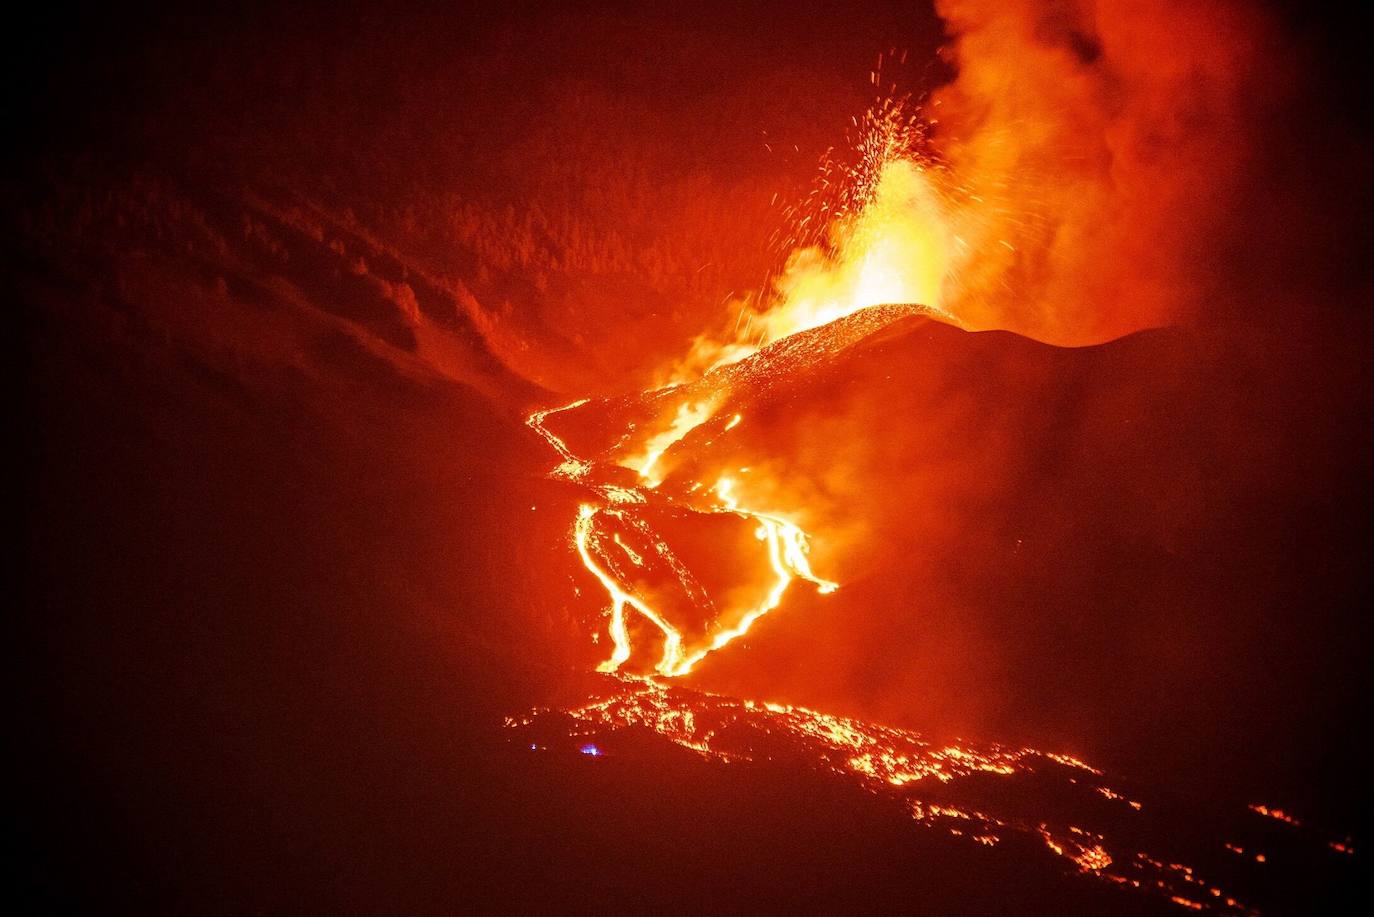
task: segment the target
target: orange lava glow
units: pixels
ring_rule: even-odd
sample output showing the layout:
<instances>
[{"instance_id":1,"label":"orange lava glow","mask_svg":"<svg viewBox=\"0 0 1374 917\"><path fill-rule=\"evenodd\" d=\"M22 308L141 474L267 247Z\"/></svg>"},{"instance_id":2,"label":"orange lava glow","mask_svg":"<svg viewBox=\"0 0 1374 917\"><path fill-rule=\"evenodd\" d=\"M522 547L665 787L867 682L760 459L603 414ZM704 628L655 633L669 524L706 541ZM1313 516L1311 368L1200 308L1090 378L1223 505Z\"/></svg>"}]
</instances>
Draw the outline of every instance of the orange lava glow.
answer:
<instances>
[{"instance_id":1,"label":"orange lava glow","mask_svg":"<svg viewBox=\"0 0 1374 917\"><path fill-rule=\"evenodd\" d=\"M582 564L604 588L610 600L608 631L613 646L612 655L597 667L600 672L616 672L633 654L625 611L632 610L654 626L662 635L661 655L653 668L663 676L681 676L691 671L703 658L747 633L757 620L777 608L794 580L801 579L813 584L822 595L835 591L838 583L816 576L809 563L810 539L802 529L780 516L741 506L733 479L722 477L713 489L719 500L697 510L707 514L728 514L757 524L754 537L764 544L774 580L764 597L754 606L728 611L720 620L735 622L715 629L701 644L687 648L682 631L613 572L604 555L610 541L636 566L642 566L645 559L614 534L608 539L597 529L597 517L603 515L644 528L642 521L627 519L625 506L581 505L573 527L573 541ZM642 490L602 484L596 488L610 504L644 504L659 481L650 474L653 465L670 445L707 420L688 408L666 432L676 438L655 435L638 471L644 483ZM564 459L552 474L568 480L585 483L593 465L574 456L562 440L543 426L543 420L557 411L579 407L580 401L557 410L536 412L526 420ZM649 532L657 554L676 564L670 548L662 539Z\"/></svg>"},{"instance_id":2,"label":"orange lava glow","mask_svg":"<svg viewBox=\"0 0 1374 917\"><path fill-rule=\"evenodd\" d=\"M663 480L655 471L655 466L666 450L681 440L689 433L710 419L714 412L714 405L709 402L694 403L688 402L681 405L671 423L666 429L652 436L644 443L642 451L623 463L636 471L650 489L657 486Z\"/></svg>"},{"instance_id":3,"label":"orange lava glow","mask_svg":"<svg viewBox=\"0 0 1374 917\"><path fill-rule=\"evenodd\" d=\"M868 306L886 303L920 303L939 310L943 301L943 284L955 262L956 240L945 223L940 196L929 167L895 142L883 148L868 201L855 215L832 228L831 255L816 245L794 251L776 285L781 300L752 323L762 344L822 325ZM949 321L955 320L951 314L940 312Z\"/></svg>"},{"instance_id":4,"label":"orange lava glow","mask_svg":"<svg viewBox=\"0 0 1374 917\"><path fill-rule=\"evenodd\" d=\"M865 114L853 164L845 169L826 161L806 212L789 209L794 222L791 251L766 296L742 304L730 338L722 340L702 335L670 378L674 383L689 380L707 369L739 361L772 342L819 327L872 306L893 303L920 304L929 315L952 324L962 324L956 314L945 307L946 289L970 251L954 230L950 196L944 188L937 164L921 149L926 125L901 99L882 98Z\"/></svg>"},{"instance_id":5,"label":"orange lava glow","mask_svg":"<svg viewBox=\"0 0 1374 917\"><path fill-rule=\"evenodd\" d=\"M737 699L637 676L613 674L598 695L568 710L540 709L505 721L510 730L537 730L551 722L577 742L632 728L643 728L714 763L729 765L780 758L803 761L819 772L855 782L869 792L898 799L917 824L981 846L994 847L1013 835L1030 839L1080 874L1119 886L1156 893L1188 909L1250 913L1237 899L1201 879L1189 865L1131 850L1125 843L1067 820L1028 820L1012 808L1001 812L1005 794L993 791L977 806L945 800L951 790L975 791L989 780L1010 782L1055 780L1068 792L1125 801L1125 797L1102 782L1102 772L1074 757L1032 749L930 741L915 731L861 721L792 705ZM1127 819L1140 818L1137 807L1124 809Z\"/></svg>"},{"instance_id":6,"label":"orange lava glow","mask_svg":"<svg viewBox=\"0 0 1374 917\"><path fill-rule=\"evenodd\" d=\"M1288 824L1296 827L1301 825L1301 821L1281 809L1268 807L1262 804L1252 804L1249 808L1256 813Z\"/></svg>"},{"instance_id":7,"label":"orange lava glow","mask_svg":"<svg viewBox=\"0 0 1374 917\"><path fill-rule=\"evenodd\" d=\"M823 238L796 249L774 285L776 295L765 308L746 309L733 341L700 340L679 369L691 378L640 396L656 413L654 420L628 426L611 452L581 457L549 424L589 404L586 399L532 413L525 421L560 458L550 477L583 487L592 498L579 503L570 538L583 568L605 593L610 654L595 667L613 680L611 694L567 711L573 736L583 729L640 726L714 761L729 762L772 757L763 746L783 741L819 767L880 792L900 795L914 821L983 846L997 846L1011 832L1029 836L1081 873L1130 887L1156 890L1191 910L1213 905L1243 911L1234 899L1194 878L1191 868L1127 850L1076 824L1037 822L940 801L924 788L953 784L975 775L1006 779L1050 771L1133 814L1143 806L1102 783L1103 772L1071 754L929 742L916 733L795 707L686 691L623 670L636 654L630 616L637 616L658 639L652 671L669 680L693 671L703 660L745 636L760 619L779 608L793 583L802 579L824 596L840 586L815 572L810 562L811 536L781 510L759 508L749 499L758 478L711 472L661 487L676 470L673 451L692 436L718 436L740 425L744 415L716 416L734 379L741 376L759 381L815 353L837 348L897 318L919 313L958 323L941 305L949 277L958 267L960 240L949 228L932 167L917 155L918 129L895 105L869 116L860 167L850 172L842 206ZM693 637L635 583L635 572L659 561L673 572L696 606L715 608L695 578L650 522L652 511L733 517L752 524L770 582L763 595L717 612L703 635ZM555 711L539 711L507 722L511 728L530 727ZM635 484L625 484L625 469L635 473Z\"/></svg>"},{"instance_id":8,"label":"orange lava glow","mask_svg":"<svg viewBox=\"0 0 1374 917\"><path fill-rule=\"evenodd\" d=\"M899 102L882 101L866 115L857 164L846 172L821 240L796 248L775 284L775 296L762 308L748 310L731 341L699 340L681 369L700 383L704 372L738 363L766 348L883 303L919 303L920 312L955 323L954 317L939 308L943 285L955 262L957 242L946 225L932 166L921 158L919 147L923 124ZM703 659L749 632L756 621L778 608L792 583L800 578L825 595L838 588L838 583L815 574L810 563L811 536L782 512L745 505L741 484L732 477L693 482L688 490L710 492L716 499L690 507L695 513L732 515L752 523L772 574L772 583L761 598L742 607L726 609L705 639L692 643L649 599L632 588L605 553L614 544L635 567L643 567L643 558L597 524L602 514L643 528L643 519L627 520L630 504L646 505L665 477L663 456L692 433L712 421L721 402L720 390L709 390L705 396L681 401L670 415L647 428L626 430L617 463L637 473L638 487L596 481L597 462L578 456L546 425L550 417L586 405L586 400L532 413L525 421L561 456L552 476L590 487L615 509L582 504L573 528L573 541L584 567L604 588L610 601L608 631L614 650L598 668L605 673L618 670L632 655L627 609L650 623L662 636L662 651L653 669L665 677L690 673ZM679 563L662 537L648 533L656 554L675 567ZM735 428L743 419L737 412L722 426L722 432ZM657 395L683 383L681 378L672 386L645 395Z\"/></svg>"}]
</instances>

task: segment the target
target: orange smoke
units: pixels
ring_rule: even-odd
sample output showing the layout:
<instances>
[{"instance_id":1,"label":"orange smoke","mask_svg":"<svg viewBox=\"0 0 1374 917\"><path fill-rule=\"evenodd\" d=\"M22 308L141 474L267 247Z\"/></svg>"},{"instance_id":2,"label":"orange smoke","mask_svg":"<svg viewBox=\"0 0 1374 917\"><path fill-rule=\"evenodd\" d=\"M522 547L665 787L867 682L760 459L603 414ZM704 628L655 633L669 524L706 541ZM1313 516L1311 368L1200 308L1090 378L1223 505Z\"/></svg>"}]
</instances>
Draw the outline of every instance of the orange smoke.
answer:
<instances>
[{"instance_id":1,"label":"orange smoke","mask_svg":"<svg viewBox=\"0 0 1374 917\"><path fill-rule=\"evenodd\" d=\"M947 306L973 328L1004 328L1053 343L1072 345L1100 342L1140 329L1188 319L1209 296L1228 223L1245 202L1239 199L1243 172L1260 127L1263 81L1274 80L1267 28L1255 11L1230 2L1134 2L1130 0L937 0L936 7L954 38L950 49L959 77L934 96L928 112L936 123L936 145L957 186L951 229L974 251L947 288Z\"/></svg>"},{"instance_id":2,"label":"orange smoke","mask_svg":"<svg viewBox=\"0 0 1374 917\"><path fill-rule=\"evenodd\" d=\"M1269 29L1258 13L1235 3L1142 3L1129 0L941 0L936 5L953 38L947 49L958 77L931 98L918 118L899 100L881 99L862 122L856 162L838 181L847 188L832 208L798 215L792 237L801 239L768 291L743 305L731 340L700 337L672 375L672 382L693 378L708 367L742 359L772 341L881 303L921 303L937 318L972 329L1004 329L1060 345L1084 345L1189 318L1217 292L1224 252L1244 206L1246 173L1278 66Z\"/></svg>"}]
</instances>

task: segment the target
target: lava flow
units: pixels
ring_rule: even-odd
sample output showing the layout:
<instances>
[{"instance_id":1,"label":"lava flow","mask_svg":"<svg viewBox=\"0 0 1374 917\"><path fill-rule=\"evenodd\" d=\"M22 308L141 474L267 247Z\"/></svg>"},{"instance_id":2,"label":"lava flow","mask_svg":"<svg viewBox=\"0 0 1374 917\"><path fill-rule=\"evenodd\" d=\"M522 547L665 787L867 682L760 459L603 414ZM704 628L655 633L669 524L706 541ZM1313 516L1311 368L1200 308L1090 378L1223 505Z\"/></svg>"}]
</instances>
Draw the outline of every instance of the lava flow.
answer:
<instances>
[{"instance_id":1,"label":"lava flow","mask_svg":"<svg viewBox=\"0 0 1374 917\"><path fill-rule=\"evenodd\" d=\"M1108 785L1102 771L1074 757L1024 748L930 741L915 731L868 723L790 705L736 699L625 675L614 675L583 703L568 710L538 709L505 722L532 751L556 750L562 742L587 755L617 754L617 737L628 730L644 729L719 765L785 760L852 782L864 790L895 802L919 826L943 832L955 840L988 847L1010 844L1029 845L1071 865L1072 871L1119 887L1157 894L1173 904L1193 910L1253 913L1252 909L1175 857L1138 851L1110 834L1136 838L1151 827L1141 814L1145 806ZM1177 843L1168 835L1151 839L1166 847Z\"/></svg>"},{"instance_id":2,"label":"lava flow","mask_svg":"<svg viewBox=\"0 0 1374 917\"><path fill-rule=\"evenodd\" d=\"M886 323L916 312L957 324L957 318L939 307L943 282L954 268L954 243L942 214L938 187L931 176L932 166L919 152L924 125L900 100L883 99L865 117L855 165L847 171L834 200L823 204L830 221L810 235L799 229L793 237L799 244L776 284L776 296L764 310L743 308L732 341L698 338L684 367L710 365L688 385L681 382L641 395L645 402L669 404L650 419L648 435L631 421L615 447L597 461L579 456L548 425L552 417L588 406L587 399L530 414L526 421L563 459L552 475L591 488L604 505L582 504L572 530L580 561L608 593L612 655L599 666L601 672L616 672L633 654L626 610L631 609L661 633L663 649L654 669L664 677L687 674L707 656L747 633L758 620L778 608L793 581L804 580L826 595L840 585L813 572L809 559L812 538L783 511L746 506L739 481L728 475L688 483L685 492L712 494L706 501L656 496L665 478L664 454L712 420L731 391L737 369L767 378L793 352L788 343L816 330L802 351L834 352ZM642 569L646 559L603 524L608 520L635 528L695 601L704 591L644 517L643 508L656 504L682 512L733 516L755 525L754 536L764 546L773 579L763 595L717 614L707 634L692 642L663 610L630 584L623 563ZM599 471L607 464L635 471L638 483L630 487ZM825 329L867 310L869 321L853 321L847 333ZM743 420L737 412L719 428L724 434ZM897 301L932 305L876 308Z\"/></svg>"},{"instance_id":3,"label":"lava flow","mask_svg":"<svg viewBox=\"0 0 1374 917\"><path fill-rule=\"evenodd\" d=\"M572 522L571 541L584 568L605 592L610 654L596 666L601 681L590 699L568 710L540 709L506 722L533 751L554 747L559 734L596 756L626 728L642 729L718 763L789 759L897 801L914 822L989 847L1014 837L1073 864L1073 870L1119 886L1153 892L1181 907L1246 912L1249 908L1173 856L1142 853L1133 839L1141 836L1142 804L1106 784L1103 773L1075 757L1021 748L931 742L917 733L792 706L723 697L662 682L692 672L711 654L726 649L782 604L792 584L801 579L823 596L840 588L833 571L815 572L811 563L812 536L797 523L805 508L756 505L760 493L777 500L778 486L756 487L748 469L705 469L691 462L694 443L713 443L748 420L750 393L765 390L781 375L828 359L895 321L920 316L962 325L942 304L943 293L966 255L944 222L932 166L916 155L912 124L890 105L869 118L863 156L822 243L799 248L776 284L772 308L743 310L733 340L698 339L671 385L621 400L581 401L532 413L525 422L551 446L561 460L549 475L587 490ZM766 570L766 588L725 587L723 608L670 543L661 521L723 519L749 524L760 547L757 557L725 557L729 570L753 565ZM1053 798L1074 800L1065 811L1029 813L1025 800L1051 781ZM657 657L633 672L636 644L656 641ZM590 441L600 444L584 450L569 443ZM686 619L694 616L706 622L695 630Z\"/></svg>"},{"instance_id":4,"label":"lava flow","mask_svg":"<svg viewBox=\"0 0 1374 917\"><path fill-rule=\"evenodd\" d=\"M1203 878L1179 856L1145 853L1112 836L1139 836L1144 805L1107 784L1102 771L1072 756L1022 748L932 742L915 732L788 705L735 699L657 681L689 673L706 657L747 633L757 620L779 607L791 583L801 578L826 595L839 586L812 571L808 533L779 515L742 506L733 477L719 476L704 503L692 496L706 488L697 480L663 494L664 479L653 473L666 452L700 426L713 422L712 435L722 435L742 422L739 413L726 419L693 407L665 412L674 419L634 454L638 484L623 484L614 473L623 466L580 457L548 424L554 417L588 407L582 399L564 407L535 412L526 419L562 459L550 476L587 488L597 500L580 503L571 531L580 562L607 593L612 654L597 666L602 681L588 700L568 709L543 708L505 721L530 750L550 749L569 739L584 754L602 756L625 729L643 729L718 764L787 759L895 801L916 824L983 847L1026 842L1072 865L1073 871L1120 887L1154 893L1181 907L1251 913L1235 896ZM650 523L649 511L655 507L696 516L730 515L755 525L772 571L772 584L753 605L717 614L715 630L695 641L633 584L631 573L658 559L670 570L694 605L714 608L706 590ZM888 308L799 334L793 346L809 353L885 323L913 310ZM790 342L783 340L736 366L710 372L700 382L717 390L710 404L720 403L732 379L770 370ZM653 676L623 671L634 655L629 615L636 614L662 641ZM1027 799L1069 802L1028 815ZM637 550L628 537L648 546Z\"/></svg>"},{"instance_id":5,"label":"lava flow","mask_svg":"<svg viewBox=\"0 0 1374 917\"><path fill-rule=\"evenodd\" d=\"M656 553L678 573L690 594L701 591L666 542L654 533L642 519L634 516L634 505L646 505L658 482L649 476L655 458L677 438L661 447L639 470L646 484L634 489L612 484L594 484L589 480L595 464L577 458L560 438L543 424L552 411L541 411L528 416L527 423L551 443L564 459L553 475L592 487L609 504L600 508L588 503L581 504L573 529L573 540L582 563L606 591L610 599L609 634L614 645L612 655L597 667L600 672L615 672L630 659L632 650L625 609L633 609L662 633L662 654L654 668L665 677L689 673L703 658L748 632L755 621L777 608L793 580L802 579L812 583L822 595L835 591L839 584L815 575L807 558L811 547L807 533L781 516L740 506L732 479L721 477L714 488L717 500L690 511L711 514L729 514L756 524L755 537L765 545L774 580L764 597L755 604L722 617L735 623L717 628L700 646L686 647L681 631L616 574L620 564L609 556L607 541L634 566L642 566L645 558L616 535L606 538L597 521L604 516L628 524L648 537ZM578 407L586 402L576 402L557 411ZM689 431L680 429L678 440Z\"/></svg>"}]
</instances>

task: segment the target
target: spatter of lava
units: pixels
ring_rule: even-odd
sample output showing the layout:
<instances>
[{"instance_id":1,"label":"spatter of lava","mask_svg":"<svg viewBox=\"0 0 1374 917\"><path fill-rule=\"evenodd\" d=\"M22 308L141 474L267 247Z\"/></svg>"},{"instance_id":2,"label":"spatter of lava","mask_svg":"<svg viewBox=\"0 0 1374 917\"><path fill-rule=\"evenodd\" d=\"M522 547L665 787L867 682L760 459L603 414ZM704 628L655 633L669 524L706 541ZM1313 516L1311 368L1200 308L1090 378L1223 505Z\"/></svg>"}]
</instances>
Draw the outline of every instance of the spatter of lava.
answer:
<instances>
[{"instance_id":1,"label":"spatter of lava","mask_svg":"<svg viewBox=\"0 0 1374 917\"><path fill-rule=\"evenodd\" d=\"M743 700L667 684L655 679L620 674L604 676L603 687L585 702L569 709L540 708L505 722L528 747L539 751L542 735L563 735L581 750L611 747L615 733L638 726L712 761L726 764L786 760L845 779L904 808L916 824L974 844L994 846L1012 837L1031 840L1085 875L1120 886L1155 893L1186 909L1255 913L1232 896L1171 857L1135 850L1107 836L1113 825L1131 835L1144 806L1108 785L1102 771L1072 756L1026 748L932 742L912 730L868 723L794 706Z\"/></svg>"}]
</instances>

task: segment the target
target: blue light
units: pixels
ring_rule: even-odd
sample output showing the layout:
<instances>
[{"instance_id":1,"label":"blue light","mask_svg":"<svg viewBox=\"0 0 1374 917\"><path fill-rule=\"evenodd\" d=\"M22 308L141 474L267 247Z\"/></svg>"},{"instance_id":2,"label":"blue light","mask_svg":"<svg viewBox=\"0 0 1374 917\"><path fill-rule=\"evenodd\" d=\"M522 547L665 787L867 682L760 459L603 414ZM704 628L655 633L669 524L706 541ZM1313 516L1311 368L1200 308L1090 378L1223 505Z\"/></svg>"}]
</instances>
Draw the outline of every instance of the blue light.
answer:
<instances>
[{"instance_id":1,"label":"blue light","mask_svg":"<svg viewBox=\"0 0 1374 917\"><path fill-rule=\"evenodd\" d=\"M594 744L585 744L580 747L579 751L583 754L593 756L599 756L601 753L598 747Z\"/></svg>"}]
</instances>

